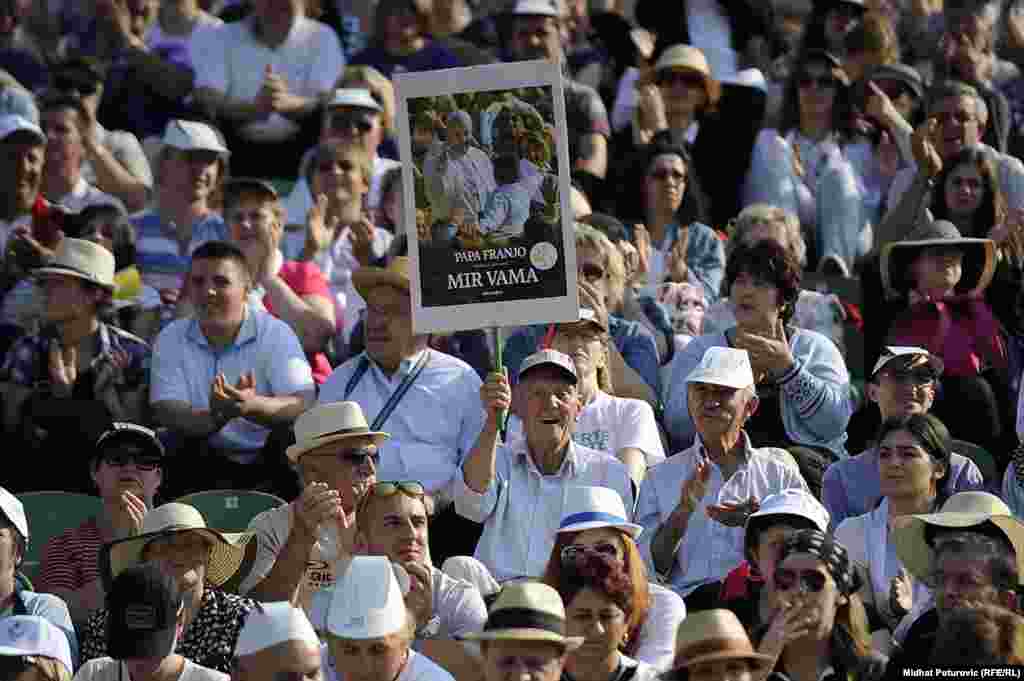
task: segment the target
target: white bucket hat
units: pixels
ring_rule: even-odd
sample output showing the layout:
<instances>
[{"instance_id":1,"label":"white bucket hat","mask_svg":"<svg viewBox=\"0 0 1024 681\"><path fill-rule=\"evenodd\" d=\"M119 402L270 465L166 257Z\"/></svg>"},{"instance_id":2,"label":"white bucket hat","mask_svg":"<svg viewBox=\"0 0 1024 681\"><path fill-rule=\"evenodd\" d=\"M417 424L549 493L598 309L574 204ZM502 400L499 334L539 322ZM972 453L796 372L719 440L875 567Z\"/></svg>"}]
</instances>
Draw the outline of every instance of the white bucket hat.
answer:
<instances>
[{"instance_id":1,"label":"white bucket hat","mask_svg":"<svg viewBox=\"0 0 1024 681\"><path fill-rule=\"evenodd\" d=\"M355 437L370 437L378 447L390 436L387 432L371 431L359 404L352 401L344 401L317 405L300 415L293 426L297 442L286 449L287 458L294 463L303 454L333 442Z\"/></svg>"},{"instance_id":2,"label":"white bucket hat","mask_svg":"<svg viewBox=\"0 0 1024 681\"><path fill-rule=\"evenodd\" d=\"M176 533L189 531L198 533L205 537L212 545L206 568L206 580L215 586L220 586L236 574L243 562L247 543L253 537L252 533L225 533L208 527L201 513L189 504L171 502L150 510L144 517L142 532L138 535L109 544L109 562L111 579L127 568L143 562L142 555L147 544L154 539Z\"/></svg>"},{"instance_id":3,"label":"white bucket hat","mask_svg":"<svg viewBox=\"0 0 1024 681\"><path fill-rule=\"evenodd\" d=\"M752 522L756 524L760 518L777 515L797 516L809 520L823 533L827 533L830 521L830 515L827 509L811 494L805 490L797 488L788 488L780 492L769 495L762 500L759 510L748 517L746 525L748 530Z\"/></svg>"},{"instance_id":4,"label":"white bucket hat","mask_svg":"<svg viewBox=\"0 0 1024 681\"><path fill-rule=\"evenodd\" d=\"M262 604L250 611L238 636L234 653L238 657L252 654L285 642L295 640L306 642L319 647L319 640L305 612L286 601Z\"/></svg>"},{"instance_id":5,"label":"white bucket hat","mask_svg":"<svg viewBox=\"0 0 1024 681\"><path fill-rule=\"evenodd\" d=\"M512 16L541 16L558 18L561 15L560 10L561 6L559 0L517 0L510 9L508 14Z\"/></svg>"},{"instance_id":6,"label":"white bucket hat","mask_svg":"<svg viewBox=\"0 0 1024 681\"><path fill-rule=\"evenodd\" d=\"M326 619L326 629L329 634L340 638L361 640L378 638L399 632L408 626L408 612L405 605L403 590L392 564L388 558L377 556L356 556L351 561L345 572L330 589L332 593Z\"/></svg>"},{"instance_id":7,"label":"white bucket hat","mask_svg":"<svg viewBox=\"0 0 1024 681\"><path fill-rule=\"evenodd\" d=\"M0 656L9 656L13 657L30 656L43 657L59 661L67 670L70 677L73 671L70 649L67 635L49 621L40 616L30 615L16 615L3 618L0 622Z\"/></svg>"},{"instance_id":8,"label":"white bucket hat","mask_svg":"<svg viewBox=\"0 0 1024 681\"><path fill-rule=\"evenodd\" d=\"M216 129L209 125L201 122L173 119L167 123L160 144L165 147L169 146L186 151L198 150L215 152L225 156L230 155L221 135Z\"/></svg>"},{"instance_id":9,"label":"white bucket hat","mask_svg":"<svg viewBox=\"0 0 1024 681\"><path fill-rule=\"evenodd\" d=\"M686 378L685 383L703 383L723 386L740 389L754 386L755 382L747 350L716 346L707 348L700 362Z\"/></svg>"},{"instance_id":10,"label":"white bucket hat","mask_svg":"<svg viewBox=\"0 0 1024 681\"><path fill-rule=\"evenodd\" d=\"M373 98L372 94L368 89L362 88L339 88L334 91L331 99L326 108L350 107L367 109L379 112L383 111L381 105Z\"/></svg>"},{"instance_id":11,"label":"white bucket hat","mask_svg":"<svg viewBox=\"0 0 1024 681\"><path fill-rule=\"evenodd\" d=\"M635 540L642 532L643 526L629 522L621 496L611 488L596 486L571 486L566 489L565 498L565 513L556 533L579 532L584 530L608 527L623 530Z\"/></svg>"},{"instance_id":12,"label":"white bucket hat","mask_svg":"<svg viewBox=\"0 0 1024 681\"><path fill-rule=\"evenodd\" d=\"M46 266L37 268L33 272L34 276L58 275L75 277L112 291L115 287L115 257L107 248L90 241L72 238L63 238L58 246L54 257Z\"/></svg>"},{"instance_id":13,"label":"white bucket hat","mask_svg":"<svg viewBox=\"0 0 1024 681\"><path fill-rule=\"evenodd\" d=\"M4 488L0 486L0 510L14 526L22 536L27 544L29 537L29 529L24 506L20 500Z\"/></svg>"}]
</instances>

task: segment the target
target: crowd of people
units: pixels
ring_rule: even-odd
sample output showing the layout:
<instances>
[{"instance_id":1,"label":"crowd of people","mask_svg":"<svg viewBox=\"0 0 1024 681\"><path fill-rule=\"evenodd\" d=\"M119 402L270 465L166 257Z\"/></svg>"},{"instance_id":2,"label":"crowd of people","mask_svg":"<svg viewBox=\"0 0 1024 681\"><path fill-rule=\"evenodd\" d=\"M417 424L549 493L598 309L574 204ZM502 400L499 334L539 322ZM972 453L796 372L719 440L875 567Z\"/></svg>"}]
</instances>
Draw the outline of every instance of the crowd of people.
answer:
<instances>
[{"instance_id":1,"label":"crowd of people","mask_svg":"<svg viewBox=\"0 0 1024 681\"><path fill-rule=\"evenodd\" d=\"M20 681L300 681L646 681L657 678L742 681L900 678L908 666L1024 664L1024 381L1024 14L1020 0L445 0L227 0L0 2L0 411L9 460L0 479L0 677ZM504 339L481 329L430 335L414 333L409 245L484 249L562 231L575 240L578 320L505 329ZM434 96L408 101L410 159L400 159L394 74L539 59L560 65L566 126L556 127L550 89L532 87ZM98 496L101 511L41 541L20 494L46 490ZM184 496L206 490L260 491L280 498L241 532L215 527ZM403 175L414 180L415 215L407 215ZM571 167L558 168L562 135Z\"/></svg>"}]
</instances>

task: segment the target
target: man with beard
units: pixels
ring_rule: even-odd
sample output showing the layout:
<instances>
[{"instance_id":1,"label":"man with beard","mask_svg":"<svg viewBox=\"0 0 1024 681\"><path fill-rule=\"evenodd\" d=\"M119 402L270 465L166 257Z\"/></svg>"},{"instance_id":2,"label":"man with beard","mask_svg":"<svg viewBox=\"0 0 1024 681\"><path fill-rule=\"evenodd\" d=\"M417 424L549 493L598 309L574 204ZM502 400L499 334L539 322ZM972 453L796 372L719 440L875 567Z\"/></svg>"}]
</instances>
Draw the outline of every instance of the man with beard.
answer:
<instances>
[{"instance_id":1,"label":"man with beard","mask_svg":"<svg viewBox=\"0 0 1024 681\"><path fill-rule=\"evenodd\" d=\"M178 457L184 493L201 489L255 489L288 495L292 474L276 438L269 437L273 428L287 428L312 403L315 391L311 370L297 336L286 323L261 310L252 309L246 302L254 284L244 254L236 245L214 240L194 251L187 285L195 316L170 323L159 335L154 346L150 401L156 422L171 429L187 456ZM202 466L203 478L195 481L191 466Z\"/></svg>"},{"instance_id":2,"label":"man with beard","mask_svg":"<svg viewBox=\"0 0 1024 681\"><path fill-rule=\"evenodd\" d=\"M704 584L724 578L744 557L744 524L765 497L792 487L808 490L796 466L785 459L783 450L753 447L743 427L758 407L754 377L746 350L712 346L686 380L689 410L698 434L692 447L651 468L641 488L636 519L645 529L639 544L649 568L684 598ZM712 603L688 601L687 611L707 609Z\"/></svg>"},{"instance_id":3,"label":"man with beard","mask_svg":"<svg viewBox=\"0 0 1024 681\"><path fill-rule=\"evenodd\" d=\"M491 373L479 394L488 416L475 446L466 458L456 479L455 509L466 518L485 525L475 556L489 569L497 581L540 576L547 565L562 512L566 487L580 485L610 487L622 497L625 508L633 508L633 493L627 467L614 456L576 444L571 438L581 406L575 365L569 356L554 350L543 350L524 359L517 378L524 396L521 415L524 437L498 447L501 416L511 405L511 390L505 373Z\"/></svg>"},{"instance_id":4,"label":"man with beard","mask_svg":"<svg viewBox=\"0 0 1024 681\"><path fill-rule=\"evenodd\" d=\"M296 601L309 612L313 591L331 586L353 552L353 537L356 526L356 506L369 487L375 484L380 445L391 436L387 433L370 431L360 405L347 401L316 405L300 416L294 426L296 444L287 449L287 457L297 468L304 487L301 495L291 503L259 514L250 522L249 529L259 542L253 569L239 590L261 601Z\"/></svg>"}]
</instances>

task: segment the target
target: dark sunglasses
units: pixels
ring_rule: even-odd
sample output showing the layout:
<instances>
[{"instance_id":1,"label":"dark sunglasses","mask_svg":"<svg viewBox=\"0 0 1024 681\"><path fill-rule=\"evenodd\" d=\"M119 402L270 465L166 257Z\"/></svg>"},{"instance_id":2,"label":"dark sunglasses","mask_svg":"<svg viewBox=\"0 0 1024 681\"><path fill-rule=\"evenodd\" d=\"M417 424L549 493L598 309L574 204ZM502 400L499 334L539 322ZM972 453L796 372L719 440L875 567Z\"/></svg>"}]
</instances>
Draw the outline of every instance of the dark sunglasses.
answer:
<instances>
[{"instance_id":1,"label":"dark sunglasses","mask_svg":"<svg viewBox=\"0 0 1024 681\"><path fill-rule=\"evenodd\" d=\"M374 464L374 466L378 466L380 461L380 452L374 447L364 447L356 449L349 450L339 453L338 457L342 460L354 466L364 465L368 460Z\"/></svg>"},{"instance_id":2,"label":"dark sunglasses","mask_svg":"<svg viewBox=\"0 0 1024 681\"><path fill-rule=\"evenodd\" d=\"M417 481L385 481L375 483L368 489L368 494L378 497L386 498L401 493L414 498L419 498L426 494L425 489L421 483Z\"/></svg>"},{"instance_id":3,"label":"dark sunglasses","mask_svg":"<svg viewBox=\"0 0 1024 681\"><path fill-rule=\"evenodd\" d=\"M672 179L678 182L684 182L686 178L685 173L677 170L660 169L650 173L649 177L661 181L665 181L669 179Z\"/></svg>"},{"instance_id":4,"label":"dark sunglasses","mask_svg":"<svg viewBox=\"0 0 1024 681\"><path fill-rule=\"evenodd\" d=\"M826 574L813 570L797 571L785 568L777 568L774 574L775 587L782 591L789 591L799 584L799 588L802 593L818 593L823 590L827 579Z\"/></svg>"},{"instance_id":5,"label":"dark sunglasses","mask_svg":"<svg viewBox=\"0 0 1024 681\"><path fill-rule=\"evenodd\" d=\"M704 88L704 77L700 74L695 72L666 70L658 74L657 79L657 84L663 87L678 84L686 85L687 87L700 88Z\"/></svg>"},{"instance_id":6,"label":"dark sunglasses","mask_svg":"<svg viewBox=\"0 0 1024 681\"><path fill-rule=\"evenodd\" d=\"M606 275L605 269L595 264L588 263L580 266L579 270L585 279L589 281L600 280L604 279Z\"/></svg>"},{"instance_id":7,"label":"dark sunglasses","mask_svg":"<svg viewBox=\"0 0 1024 681\"><path fill-rule=\"evenodd\" d=\"M331 119L331 128L337 130L348 130L355 128L361 133L367 133L372 129L373 124L369 117L363 114L341 113L332 115Z\"/></svg>"},{"instance_id":8,"label":"dark sunglasses","mask_svg":"<svg viewBox=\"0 0 1024 681\"><path fill-rule=\"evenodd\" d=\"M834 76L830 75L813 76L809 74L802 74L797 77L797 83L800 89L805 89L810 88L814 84L820 89L831 89L836 87L838 81Z\"/></svg>"},{"instance_id":9,"label":"dark sunglasses","mask_svg":"<svg viewBox=\"0 0 1024 681\"><path fill-rule=\"evenodd\" d=\"M112 452L103 455L102 461L112 466L120 467L130 465L134 465L141 470L146 471L151 471L155 470L161 466L161 459L157 457L145 455L141 456L129 453L121 452Z\"/></svg>"},{"instance_id":10,"label":"dark sunglasses","mask_svg":"<svg viewBox=\"0 0 1024 681\"><path fill-rule=\"evenodd\" d=\"M565 547L561 553L561 560L563 564L572 564L576 562L587 554L592 553L615 559L619 556L615 546L609 542L600 542L591 546L579 545L570 545Z\"/></svg>"},{"instance_id":11,"label":"dark sunglasses","mask_svg":"<svg viewBox=\"0 0 1024 681\"><path fill-rule=\"evenodd\" d=\"M75 92L85 97L94 95L98 90L98 85L95 83L76 78L72 78L64 76L57 76L54 80L54 85L55 89L63 92Z\"/></svg>"},{"instance_id":12,"label":"dark sunglasses","mask_svg":"<svg viewBox=\"0 0 1024 681\"><path fill-rule=\"evenodd\" d=\"M932 371L928 369L919 369L915 370L901 369L884 372L890 379L897 383L905 384L926 385L935 382L937 378L936 374Z\"/></svg>"}]
</instances>

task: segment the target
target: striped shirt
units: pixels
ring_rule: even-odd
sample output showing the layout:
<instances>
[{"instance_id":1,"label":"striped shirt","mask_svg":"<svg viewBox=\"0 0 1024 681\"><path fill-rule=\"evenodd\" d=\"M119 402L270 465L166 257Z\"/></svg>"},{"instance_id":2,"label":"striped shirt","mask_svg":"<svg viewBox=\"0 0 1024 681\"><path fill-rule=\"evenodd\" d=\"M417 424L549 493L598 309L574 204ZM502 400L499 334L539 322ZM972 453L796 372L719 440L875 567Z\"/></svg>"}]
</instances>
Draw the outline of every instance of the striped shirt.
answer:
<instances>
[{"instance_id":1,"label":"striped shirt","mask_svg":"<svg viewBox=\"0 0 1024 681\"><path fill-rule=\"evenodd\" d=\"M148 211L131 219L137 233L136 254L136 264L142 276L143 283L159 291L169 289L177 292L182 290L190 264L192 252L207 242L227 239L227 228L219 214L209 213L193 224L187 249L183 252L172 227L165 226L158 212Z\"/></svg>"},{"instance_id":2,"label":"striped shirt","mask_svg":"<svg viewBox=\"0 0 1024 681\"><path fill-rule=\"evenodd\" d=\"M40 575L36 586L40 592L51 593L58 589L76 591L100 577L100 572L98 556L103 543L100 530L95 518L90 518L78 526L67 530L49 540L43 550Z\"/></svg>"}]
</instances>

